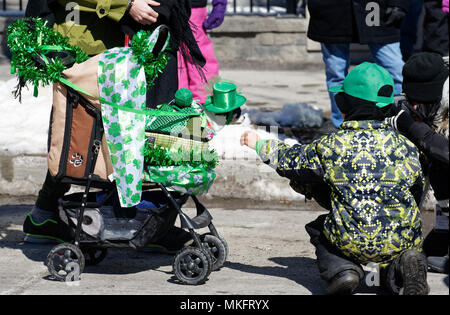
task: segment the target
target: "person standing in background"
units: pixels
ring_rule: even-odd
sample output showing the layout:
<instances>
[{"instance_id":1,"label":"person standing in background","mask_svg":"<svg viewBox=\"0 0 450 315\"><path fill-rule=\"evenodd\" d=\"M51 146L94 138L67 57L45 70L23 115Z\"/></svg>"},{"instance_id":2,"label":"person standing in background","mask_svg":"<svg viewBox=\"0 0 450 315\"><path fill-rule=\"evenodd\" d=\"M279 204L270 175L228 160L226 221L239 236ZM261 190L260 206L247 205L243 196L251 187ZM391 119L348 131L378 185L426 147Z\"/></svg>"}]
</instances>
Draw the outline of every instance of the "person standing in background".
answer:
<instances>
[{"instance_id":1,"label":"person standing in background","mask_svg":"<svg viewBox=\"0 0 450 315\"><path fill-rule=\"evenodd\" d=\"M449 56L449 35L448 24L449 0L424 0L424 7L425 13L423 27L423 41L424 39L422 50L425 52L432 52L440 54L442 56Z\"/></svg>"},{"instance_id":2,"label":"person standing in background","mask_svg":"<svg viewBox=\"0 0 450 315\"><path fill-rule=\"evenodd\" d=\"M350 43L367 44L376 63L386 69L393 76L396 96L402 92L402 69L404 64L400 48L400 25L410 6L410 0L399 0L385 1L375 0L370 2L361 0L309 0L307 3L310 14L310 20L307 35L310 39L321 43L326 72L326 80L328 88L341 85L348 72L350 64ZM330 92L333 125L338 129L343 120L341 113L334 99L335 93Z\"/></svg>"},{"instance_id":3,"label":"person standing in background","mask_svg":"<svg viewBox=\"0 0 450 315\"><path fill-rule=\"evenodd\" d=\"M423 0L411 0L411 3L408 12L404 18L401 27L401 38L400 43L403 60L406 62L413 53L414 55L414 50L418 37L417 35L418 31L418 24L422 11L423 4Z\"/></svg>"},{"instance_id":4,"label":"person standing in background","mask_svg":"<svg viewBox=\"0 0 450 315\"><path fill-rule=\"evenodd\" d=\"M205 31L219 27L223 22L226 10L227 0L212 0L212 4L213 8L208 17L207 12L207 0L191 0L191 16L189 21L196 41L206 61L202 69L203 73L199 72L197 66L185 58L178 51L178 72L179 88L188 88L193 94L193 99L197 100L201 103L205 103L206 94L202 93L202 86L210 79L219 75L219 64L215 57L213 44Z\"/></svg>"}]
</instances>

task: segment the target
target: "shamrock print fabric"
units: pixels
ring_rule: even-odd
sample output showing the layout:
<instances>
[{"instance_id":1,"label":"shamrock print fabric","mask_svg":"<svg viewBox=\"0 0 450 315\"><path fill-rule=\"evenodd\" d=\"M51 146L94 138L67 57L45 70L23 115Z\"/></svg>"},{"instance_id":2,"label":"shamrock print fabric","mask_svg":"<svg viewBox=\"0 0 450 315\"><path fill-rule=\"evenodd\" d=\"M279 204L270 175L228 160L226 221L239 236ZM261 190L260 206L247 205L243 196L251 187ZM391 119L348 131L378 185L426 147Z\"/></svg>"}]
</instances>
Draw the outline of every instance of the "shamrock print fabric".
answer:
<instances>
[{"instance_id":1,"label":"shamrock print fabric","mask_svg":"<svg viewBox=\"0 0 450 315\"><path fill-rule=\"evenodd\" d=\"M181 166L170 166L166 167L150 166L145 166L145 181L148 181L161 183L169 189L175 191L186 194L195 195L206 193L211 186L216 176L214 170L210 169L209 170L201 167Z\"/></svg>"},{"instance_id":2,"label":"shamrock print fabric","mask_svg":"<svg viewBox=\"0 0 450 315\"><path fill-rule=\"evenodd\" d=\"M121 207L132 207L140 202L142 191L143 167L143 153L145 142L145 115L135 113L118 109L102 101L102 118L111 160L114 171L113 175L117 186ZM100 95L105 101L133 109L146 109L146 81L144 69L137 61L129 47L110 49L101 55L98 68L98 79Z\"/></svg>"}]
</instances>

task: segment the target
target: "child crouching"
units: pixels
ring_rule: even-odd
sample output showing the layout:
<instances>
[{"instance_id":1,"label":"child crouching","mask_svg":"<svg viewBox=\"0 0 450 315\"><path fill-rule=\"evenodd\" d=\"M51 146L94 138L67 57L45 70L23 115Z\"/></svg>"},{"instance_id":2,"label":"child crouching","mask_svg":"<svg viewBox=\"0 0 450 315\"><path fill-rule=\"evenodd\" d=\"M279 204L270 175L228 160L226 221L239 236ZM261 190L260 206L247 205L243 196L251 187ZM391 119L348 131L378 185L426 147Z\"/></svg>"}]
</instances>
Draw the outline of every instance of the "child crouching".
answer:
<instances>
[{"instance_id":1,"label":"child crouching","mask_svg":"<svg viewBox=\"0 0 450 315\"><path fill-rule=\"evenodd\" d=\"M403 294L428 294L429 290L426 279L426 261L421 252L423 240L420 213L417 205L423 190L423 177L417 148L408 140L394 131L384 120L389 115L393 101L394 81L386 70L372 63L363 63L352 70L346 78L342 86L331 88L332 92L337 92L336 101L344 117L344 122L338 131L321 137L310 144L289 146L281 142L272 140L261 140L255 132L247 131L242 135L241 142L256 150L262 160L274 168L278 174L291 180L291 186L297 191L311 194L320 205L331 211L305 226L316 249L317 261L321 277L326 281L326 293L331 294L352 294L365 275L360 265L374 263L380 265L383 284L393 292Z\"/></svg>"}]
</instances>

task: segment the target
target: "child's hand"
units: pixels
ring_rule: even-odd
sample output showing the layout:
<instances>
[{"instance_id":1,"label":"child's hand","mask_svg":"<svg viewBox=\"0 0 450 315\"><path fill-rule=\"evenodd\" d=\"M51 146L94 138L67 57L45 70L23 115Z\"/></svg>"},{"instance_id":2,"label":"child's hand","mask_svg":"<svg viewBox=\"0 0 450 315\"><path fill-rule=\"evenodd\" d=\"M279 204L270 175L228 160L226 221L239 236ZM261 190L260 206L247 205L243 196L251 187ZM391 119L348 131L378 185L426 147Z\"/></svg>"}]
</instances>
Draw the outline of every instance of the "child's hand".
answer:
<instances>
[{"instance_id":1,"label":"child's hand","mask_svg":"<svg viewBox=\"0 0 450 315\"><path fill-rule=\"evenodd\" d=\"M256 142L261 139L260 138L258 134L256 132L252 131L245 131L241 136L241 140L240 138L241 145L245 145L253 149L255 149L256 145Z\"/></svg>"}]
</instances>

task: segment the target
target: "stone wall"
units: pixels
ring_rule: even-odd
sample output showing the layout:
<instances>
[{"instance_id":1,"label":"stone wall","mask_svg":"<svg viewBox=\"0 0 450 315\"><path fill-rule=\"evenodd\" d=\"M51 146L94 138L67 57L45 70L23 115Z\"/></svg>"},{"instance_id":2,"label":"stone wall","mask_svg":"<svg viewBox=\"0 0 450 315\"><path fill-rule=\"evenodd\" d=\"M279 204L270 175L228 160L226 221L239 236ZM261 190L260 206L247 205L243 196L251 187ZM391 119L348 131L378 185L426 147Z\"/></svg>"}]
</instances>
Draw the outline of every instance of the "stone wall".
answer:
<instances>
[{"instance_id":1,"label":"stone wall","mask_svg":"<svg viewBox=\"0 0 450 315\"><path fill-rule=\"evenodd\" d=\"M223 68L229 68L252 69L257 68L266 70L271 69L300 69L322 65L321 55L313 45L307 40L306 33L308 24L306 18L292 17L237 16L227 16L220 27L209 32L210 37L214 44L216 57Z\"/></svg>"}]
</instances>

